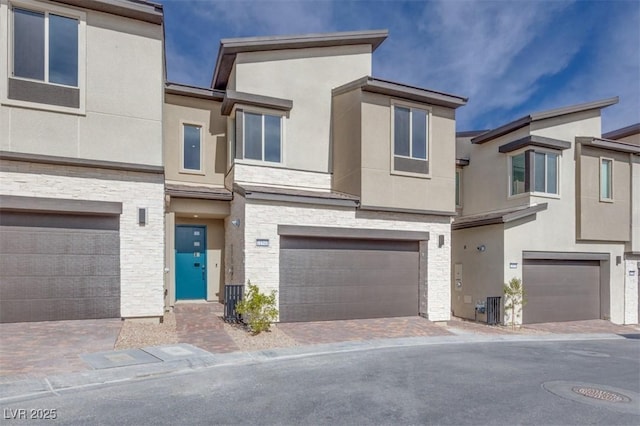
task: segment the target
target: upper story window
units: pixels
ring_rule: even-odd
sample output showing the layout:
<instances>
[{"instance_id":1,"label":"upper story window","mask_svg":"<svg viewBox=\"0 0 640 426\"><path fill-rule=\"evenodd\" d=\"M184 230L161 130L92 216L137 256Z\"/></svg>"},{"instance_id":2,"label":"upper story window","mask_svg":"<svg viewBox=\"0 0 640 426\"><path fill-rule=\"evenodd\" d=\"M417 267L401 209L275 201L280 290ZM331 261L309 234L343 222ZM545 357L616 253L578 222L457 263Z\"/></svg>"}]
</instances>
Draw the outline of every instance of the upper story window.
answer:
<instances>
[{"instance_id":1,"label":"upper story window","mask_svg":"<svg viewBox=\"0 0 640 426\"><path fill-rule=\"evenodd\" d=\"M78 87L78 19L68 17L47 12L34 11L15 7L13 11L13 76L57 84Z\"/></svg>"},{"instance_id":2,"label":"upper story window","mask_svg":"<svg viewBox=\"0 0 640 426\"><path fill-rule=\"evenodd\" d=\"M519 154L510 156L510 190L509 194L512 196L529 192L544 194L558 195L558 167L559 155L555 153L545 152L538 152L530 150Z\"/></svg>"},{"instance_id":3,"label":"upper story window","mask_svg":"<svg viewBox=\"0 0 640 426\"><path fill-rule=\"evenodd\" d=\"M457 169L455 175L455 203L456 207L461 207L462 205L461 180L462 176L462 171L461 169Z\"/></svg>"},{"instance_id":4,"label":"upper story window","mask_svg":"<svg viewBox=\"0 0 640 426\"><path fill-rule=\"evenodd\" d=\"M8 57L7 66L0 75L7 76L0 81L3 104L80 114L84 114L84 91L86 68L86 49L84 45L86 28L86 13L75 9L66 8L59 5L28 0L11 0L9 6L7 26L9 30L9 44L0 47L0 55Z\"/></svg>"},{"instance_id":5,"label":"upper story window","mask_svg":"<svg viewBox=\"0 0 640 426\"><path fill-rule=\"evenodd\" d=\"M393 105L393 167L394 171L425 174L429 172L428 164L429 154L429 115L428 110L400 105Z\"/></svg>"},{"instance_id":6,"label":"upper story window","mask_svg":"<svg viewBox=\"0 0 640 426\"><path fill-rule=\"evenodd\" d=\"M183 124L183 156L182 169L185 171L194 171L198 172L202 171L202 154L201 131L202 127L200 126L188 124Z\"/></svg>"},{"instance_id":7,"label":"upper story window","mask_svg":"<svg viewBox=\"0 0 640 426\"><path fill-rule=\"evenodd\" d=\"M242 133L244 158L254 160L279 163L282 161L282 116L247 112L245 111L243 115L243 131Z\"/></svg>"},{"instance_id":8,"label":"upper story window","mask_svg":"<svg viewBox=\"0 0 640 426\"><path fill-rule=\"evenodd\" d=\"M600 158L600 201L613 201L613 184L612 180L613 176L613 160L606 158Z\"/></svg>"}]
</instances>

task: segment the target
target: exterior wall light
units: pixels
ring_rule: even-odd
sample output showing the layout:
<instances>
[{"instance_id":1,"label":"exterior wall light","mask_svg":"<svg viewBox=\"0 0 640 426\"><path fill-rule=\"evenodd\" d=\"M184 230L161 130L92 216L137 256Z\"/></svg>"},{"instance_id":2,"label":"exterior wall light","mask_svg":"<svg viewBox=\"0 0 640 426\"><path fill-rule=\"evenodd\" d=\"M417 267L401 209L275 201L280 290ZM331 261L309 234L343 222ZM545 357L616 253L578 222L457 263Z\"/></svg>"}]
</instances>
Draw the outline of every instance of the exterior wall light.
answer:
<instances>
[{"instance_id":1,"label":"exterior wall light","mask_svg":"<svg viewBox=\"0 0 640 426\"><path fill-rule=\"evenodd\" d=\"M240 221L239 219L235 219L231 221L231 224L236 227L239 227L241 222Z\"/></svg>"},{"instance_id":2,"label":"exterior wall light","mask_svg":"<svg viewBox=\"0 0 640 426\"><path fill-rule=\"evenodd\" d=\"M484 252L486 251L486 247L483 243L482 245L477 246L477 250L480 252Z\"/></svg>"}]
</instances>

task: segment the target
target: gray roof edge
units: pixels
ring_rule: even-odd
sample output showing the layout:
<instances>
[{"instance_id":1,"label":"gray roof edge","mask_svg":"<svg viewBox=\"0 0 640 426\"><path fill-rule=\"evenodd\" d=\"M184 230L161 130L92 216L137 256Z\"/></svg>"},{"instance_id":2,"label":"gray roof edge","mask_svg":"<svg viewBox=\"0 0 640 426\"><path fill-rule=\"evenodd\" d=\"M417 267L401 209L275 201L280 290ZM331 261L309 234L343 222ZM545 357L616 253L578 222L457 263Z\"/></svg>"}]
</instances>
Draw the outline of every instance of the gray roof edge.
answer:
<instances>
[{"instance_id":1,"label":"gray roof edge","mask_svg":"<svg viewBox=\"0 0 640 426\"><path fill-rule=\"evenodd\" d=\"M365 76L331 90L333 96L342 94L359 88L365 91L382 94L404 99L455 108L465 105L468 99L460 96L426 89L386 80L376 78L369 76Z\"/></svg>"},{"instance_id":2,"label":"gray roof edge","mask_svg":"<svg viewBox=\"0 0 640 426\"><path fill-rule=\"evenodd\" d=\"M512 121L471 139L471 143L480 144L487 142L530 124L531 122L589 110L603 108L618 103L619 97L614 97L601 100L595 101L563 107L531 114Z\"/></svg>"},{"instance_id":3,"label":"gray roof edge","mask_svg":"<svg viewBox=\"0 0 640 426\"><path fill-rule=\"evenodd\" d=\"M501 153L507 153L512 152L527 146L534 146L553 149L562 150L569 149L571 146L571 142L545 137L534 135L530 135L525 137L499 146L498 151Z\"/></svg>"},{"instance_id":4,"label":"gray roof edge","mask_svg":"<svg viewBox=\"0 0 640 426\"><path fill-rule=\"evenodd\" d=\"M222 106L222 115L229 115L234 105L238 103L262 107L270 108L282 111L290 111L293 106L293 101L288 99L278 98L267 96L235 91L231 90L227 90L225 94Z\"/></svg>"},{"instance_id":5,"label":"gray roof edge","mask_svg":"<svg viewBox=\"0 0 640 426\"><path fill-rule=\"evenodd\" d=\"M139 0L131 0L127 1L121 0L52 0L56 2L85 9L99 11L155 24L162 24L163 20L163 5L149 1Z\"/></svg>"},{"instance_id":6,"label":"gray roof edge","mask_svg":"<svg viewBox=\"0 0 640 426\"><path fill-rule=\"evenodd\" d=\"M576 137L575 139L577 143L598 148L607 149L615 151L640 155L640 145L631 144L607 139L591 137Z\"/></svg>"},{"instance_id":7,"label":"gray roof edge","mask_svg":"<svg viewBox=\"0 0 640 426\"><path fill-rule=\"evenodd\" d=\"M602 134L602 138L607 139L613 140L629 136L640 133L640 123L636 123L631 125L618 129L607 132Z\"/></svg>"},{"instance_id":8,"label":"gray roof edge","mask_svg":"<svg viewBox=\"0 0 640 426\"><path fill-rule=\"evenodd\" d=\"M274 48L265 50L278 50L285 48L289 49L298 44L302 47L323 47L328 45L332 42L348 41L351 44L371 44L374 51L388 36L388 29L380 29L378 30L369 30L302 34L248 37L234 38L226 38L220 40L221 47L240 49L240 51L252 51L252 48L261 47L265 51L264 47L272 46ZM344 43L336 43L336 45L344 45Z\"/></svg>"},{"instance_id":9,"label":"gray roof edge","mask_svg":"<svg viewBox=\"0 0 640 426\"><path fill-rule=\"evenodd\" d=\"M472 216L471 220L461 217L454 219L452 226L453 230L463 229L489 225L507 223L533 215L540 211L546 210L548 206L548 203L542 203L529 206L522 206L504 211L489 212L482 214L478 214L476 219Z\"/></svg>"},{"instance_id":10,"label":"gray roof edge","mask_svg":"<svg viewBox=\"0 0 640 426\"><path fill-rule=\"evenodd\" d=\"M171 82L165 82L165 93L170 94L213 100L218 101L222 101L225 95L224 91L194 86Z\"/></svg>"}]
</instances>

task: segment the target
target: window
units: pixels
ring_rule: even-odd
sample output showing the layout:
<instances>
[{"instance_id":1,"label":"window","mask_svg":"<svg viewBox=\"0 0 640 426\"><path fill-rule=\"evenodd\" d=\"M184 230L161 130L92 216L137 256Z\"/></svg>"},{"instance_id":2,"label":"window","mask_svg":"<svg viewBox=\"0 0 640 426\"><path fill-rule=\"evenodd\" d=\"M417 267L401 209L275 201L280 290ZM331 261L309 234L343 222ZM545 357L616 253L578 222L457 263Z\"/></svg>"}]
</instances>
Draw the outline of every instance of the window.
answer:
<instances>
[{"instance_id":1,"label":"window","mask_svg":"<svg viewBox=\"0 0 640 426\"><path fill-rule=\"evenodd\" d=\"M393 157L394 170L406 172L428 174L428 111L423 109L394 105L393 110Z\"/></svg>"},{"instance_id":2,"label":"window","mask_svg":"<svg viewBox=\"0 0 640 426\"><path fill-rule=\"evenodd\" d=\"M524 153L511 157L511 190L510 194L515 195L520 194L525 192L525 182L526 178L525 155Z\"/></svg>"},{"instance_id":3,"label":"window","mask_svg":"<svg viewBox=\"0 0 640 426\"><path fill-rule=\"evenodd\" d=\"M183 170L197 171L201 171L201 126L187 124L183 124L183 164L182 166Z\"/></svg>"},{"instance_id":4,"label":"window","mask_svg":"<svg viewBox=\"0 0 640 426\"><path fill-rule=\"evenodd\" d=\"M455 179L455 203L456 207L460 207L462 205L461 202L461 176L462 172L460 169L456 170Z\"/></svg>"},{"instance_id":5,"label":"window","mask_svg":"<svg viewBox=\"0 0 640 426\"><path fill-rule=\"evenodd\" d=\"M537 192L551 194L558 194L557 181L557 162L558 154L535 152L534 161L534 181L535 179L534 191Z\"/></svg>"},{"instance_id":6,"label":"window","mask_svg":"<svg viewBox=\"0 0 640 426\"><path fill-rule=\"evenodd\" d=\"M559 155L555 153L543 152L538 152L530 150L510 157L510 196L531 192L558 195L558 161Z\"/></svg>"},{"instance_id":7,"label":"window","mask_svg":"<svg viewBox=\"0 0 640 426\"><path fill-rule=\"evenodd\" d=\"M277 163L281 162L282 119L281 116L244 112L244 116L243 120L244 124L243 134L244 140L244 158L255 160L273 162Z\"/></svg>"},{"instance_id":8,"label":"window","mask_svg":"<svg viewBox=\"0 0 640 426\"><path fill-rule=\"evenodd\" d=\"M600 158L600 199L603 201L612 201L613 199L612 176L613 178L613 160L604 158Z\"/></svg>"},{"instance_id":9,"label":"window","mask_svg":"<svg viewBox=\"0 0 640 426\"><path fill-rule=\"evenodd\" d=\"M79 21L76 19L52 13L35 11L19 8L13 8L13 76L18 77L74 87L78 87L78 47Z\"/></svg>"}]
</instances>

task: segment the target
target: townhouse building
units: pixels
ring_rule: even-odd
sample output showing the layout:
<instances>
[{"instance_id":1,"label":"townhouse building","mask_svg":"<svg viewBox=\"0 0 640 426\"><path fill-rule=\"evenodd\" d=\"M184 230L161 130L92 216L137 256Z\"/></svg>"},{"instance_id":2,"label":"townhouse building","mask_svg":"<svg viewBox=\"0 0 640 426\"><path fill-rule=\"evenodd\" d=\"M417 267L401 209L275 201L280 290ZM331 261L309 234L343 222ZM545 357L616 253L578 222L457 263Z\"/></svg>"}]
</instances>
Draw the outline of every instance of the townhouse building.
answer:
<instances>
[{"instance_id":1,"label":"townhouse building","mask_svg":"<svg viewBox=\"0 0 640 426\"><path fill-rule=\"evenodd\" d=\"M210 88L198 88L169 83L165 89L166 226L167 306L186 299L222 300L222 285L252 282L265 291L277 290L281 322L419 315L441 322L450 318L450 223L455 211L454 189L455 109L465 104L466 98L371 77L371 55L387 36L387 31L362 31L323 34L222 39Z\"/></svg>"},{"instance_id":2,"label":"townhouse building","mask_svg":"<svg viewBox=\"0 0 640 426\"><path fill-rule=\"evenodd\" d=\"M514 320L526 323L596 319L606 319L619 324L638 323L638 267L637 263L638 237L638 158L640 147L634 137L633 126L621 132L601 134L601 110L617 103L617 97L531 114L488 131L458 133L457 142L457 194L459 216L452 223L452 309L455 316L483 319L486 297L502 297L502 286L513 278L522 279L526 294L526 304ZM508 310L500 321L512 321Z\"/></svg>"},{"instance_id":3,"label":"townhouse building","mask_svg":"<svg viewBox=\"0 0 640 426\"><path fill-rule=\"evenodd\" d=\"M60 0L56 1L0 0L0 322L60 320L115 317L158 318L163 315L164 187L162 142L163 68L163 12L161 6L145 2Z\"/></svg>"}]
</instances>

